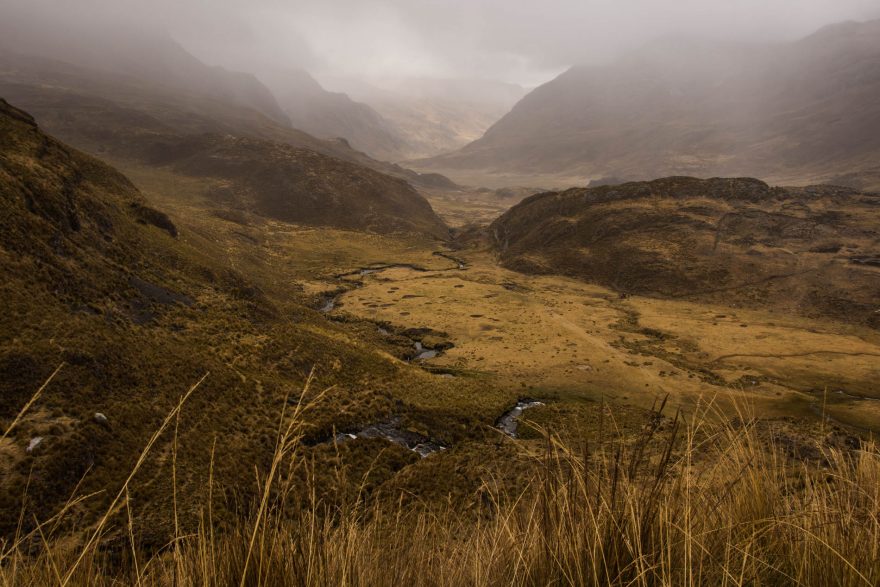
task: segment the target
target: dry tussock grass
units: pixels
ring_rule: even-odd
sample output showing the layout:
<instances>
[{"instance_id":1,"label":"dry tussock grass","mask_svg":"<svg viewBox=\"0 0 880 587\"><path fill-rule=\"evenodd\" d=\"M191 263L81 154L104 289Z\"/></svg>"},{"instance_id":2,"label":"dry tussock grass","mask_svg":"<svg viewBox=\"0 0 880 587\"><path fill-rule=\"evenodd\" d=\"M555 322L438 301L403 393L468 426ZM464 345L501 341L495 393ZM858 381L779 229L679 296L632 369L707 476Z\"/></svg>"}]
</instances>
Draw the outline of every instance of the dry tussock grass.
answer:
<instances>
[{"instance_id":1,"label":"dry tussock grass","mask_svg":"<svg viewBox=\"0 0 880 587\"><path fill-rule=\"evenodd\" d=\"M331 509L290 480L301 454L302 418L325 394L311 393L316 398L281 414L271 467L258 478L262 490L250 517L220 532L207 505L196 532L180 532L161 552L141 552L129 518L125 548L101 547L110 520L126 519L128 486L138 470L136 466L108 511L75 542L53 533L72 505L88 496L73 496L67 507L29 533L18 536L0 549L0 582L5 585L271 586L306 585L839 585L877 585L880 581L880 451L872 442L850 451L822 448L818 462L799 463L786 456L745 411L734 423L720 424L710 404L686 418L663 419L661 405L636 439L603 434L591 443L574 446L546 433L544 449L536 456L528 490L518 495L493 495L482 518L464 517L453 509L394 506L360 498ZM180 405L198 388L198 382L185 394L144 449L143 459L164 429L177 428Z\"/></svg>"}]
</instances>

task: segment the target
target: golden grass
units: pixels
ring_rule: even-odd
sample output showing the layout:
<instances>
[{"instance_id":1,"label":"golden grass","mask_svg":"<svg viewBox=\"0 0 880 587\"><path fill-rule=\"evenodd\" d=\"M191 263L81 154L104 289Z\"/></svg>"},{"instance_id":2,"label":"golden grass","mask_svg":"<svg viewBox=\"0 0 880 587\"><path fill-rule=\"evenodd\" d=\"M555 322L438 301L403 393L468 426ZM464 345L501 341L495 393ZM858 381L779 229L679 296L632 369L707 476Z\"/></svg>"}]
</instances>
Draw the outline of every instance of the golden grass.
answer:
<instances>
[{"instance_id":1,"label":"golden grass","mask_svg":"<svg viewBox=\"0 0 880 587\"><path fill-rule=\"evenodd\" d=\"M261 487L252 513L223 530L216 525L208 502L195 533L179 534L160 552L139 552L130 517L119 522L128 535L125 549L101 543L110 511L73 546L44 522L35 532L4 545L0 557L0 585L238 585L243 586L346 585L876 585L880 579L880 450L872 442L844 452L815 441L818 458L808 462L794 461L745 409L736 420L720 425L710 403L686 419L662 417L663 406L652 413L636 437L617 434L613 416L600 424L598 432L577 447L545 432L544 449L533 455L526 491L507 495L487 478L481 515L466 515L450 507L390 504L359 497L332 508L320 502L307 487L294 482L293 468L308 466L300 449L303 413L321 402L326 391L280 415L274 455L268 471L256 474ZM167 417L143 453L179 413L179 405ZM137 465L113 502L120 502L137 470Z\"/></svg>"},{"instance_id":2,"label":"golden grass","mask_svg":"<svg viewBox=\"0 0 880 587\"><path fill-rule=\"evenodd\" d=\"M877 394L872 384L880 375L880 339L871 329L765 310L753 310L706 303L631 296L625 299L602 287L559 276L523 275L501 268L486 251L468 249L455 253L469 262L465 271L427 272L393 269L363 277L363 286L341 295L336 313L407 327L427 327L446 333L455 346L429 362L434 366L490 374L502 387L563 400L604 397L647 408L657 393L670 394L670 404L690 410L699 397L716 393L726 396L746 394L764 416L814 417L821 399L814 390L830 389L829 410L838 421L877 431L877 404L858 398Z\"/></svg>"},{"instance_id":3,"label":"golden grass","mask_svg":"<svg viewBox=\"0 0 880 587\"><path fill-rule=\"evenodd\" d=\"M61 370L64 366L63 361L52 373L43 384L17 414L13 420L5 430L0 438L6 438L16 426L24 415L38 399L49 384Z\"/></svg>"}]
</instances>

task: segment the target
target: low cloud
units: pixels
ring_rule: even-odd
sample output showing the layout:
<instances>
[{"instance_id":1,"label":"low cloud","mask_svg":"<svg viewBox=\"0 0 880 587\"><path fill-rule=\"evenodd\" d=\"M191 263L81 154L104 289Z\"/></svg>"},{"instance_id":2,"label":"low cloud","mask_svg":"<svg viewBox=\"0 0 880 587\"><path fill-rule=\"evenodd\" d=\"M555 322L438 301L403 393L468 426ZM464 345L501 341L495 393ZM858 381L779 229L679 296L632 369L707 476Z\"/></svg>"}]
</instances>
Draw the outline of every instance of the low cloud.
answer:
<instances>
[{"instance_id":1,"label":"low cloud","mask_svg":"<svg viewBox=\"0 0 880 587\"><path fill-rule=\"evenodd\" d=\"M530 85L537 83L575 63L602 62L661 36L686 35L763 42L793 39L832 22L880 18L880 8L875 0L674 0L659 2L655 0L420 0L154 0L149 2L128 0L3 0L0 14L7 27L23 28L18 23L28 21L29 43L36 44L76 25L99 27L153 27L166 30L182 44L208 63L249 70L303 67L322 75L371 76L406 75L497 79Z\"/></svg>"}]
</instances>

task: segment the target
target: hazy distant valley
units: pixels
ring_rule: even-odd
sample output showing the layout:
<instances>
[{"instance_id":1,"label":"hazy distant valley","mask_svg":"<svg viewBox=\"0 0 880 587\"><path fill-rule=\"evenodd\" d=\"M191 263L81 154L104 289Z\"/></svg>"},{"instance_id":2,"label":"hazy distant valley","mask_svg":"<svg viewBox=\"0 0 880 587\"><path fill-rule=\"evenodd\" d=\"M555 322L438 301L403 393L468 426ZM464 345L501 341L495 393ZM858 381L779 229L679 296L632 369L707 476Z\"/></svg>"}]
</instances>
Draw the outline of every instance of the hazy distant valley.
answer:
<instances>
[{"instance_id":1,"label":"hazy distant valley","mask_svg":"<svg viewBox=\"0 0 880 587\"><path fill-rule=\"evenodd\" d=\"M80 24L41 43L30 22L0 39L0 268L5 311L0 331L0 471L0 575L7 584L197 584L370 584L720 584L820 584L830 576L852 586L880 578L876 558L864 550L880 533L862 520L876 514L880 456L872 442L880 422L880 20L832 25L790 43L655 40L602 65L577 65L538 87L465 76L314 75L298 65L242 71L207 64L169 34Z\"/></svg>"}]
</instances>

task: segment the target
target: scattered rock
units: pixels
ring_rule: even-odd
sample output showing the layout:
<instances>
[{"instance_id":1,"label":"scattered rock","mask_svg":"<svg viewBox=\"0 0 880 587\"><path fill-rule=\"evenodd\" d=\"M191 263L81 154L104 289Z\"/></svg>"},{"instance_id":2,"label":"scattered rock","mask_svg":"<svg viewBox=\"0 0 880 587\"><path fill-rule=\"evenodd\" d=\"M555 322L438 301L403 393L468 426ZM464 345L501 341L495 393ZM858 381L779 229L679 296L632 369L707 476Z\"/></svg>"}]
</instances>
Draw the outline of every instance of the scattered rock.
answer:
<instances>
[{"instance_id":1,"label":"scattered rock","mask_svg":"<svg viewBox=\"0 0 880 587\"><path fill-rule=\"evenodd\" d=\"M40 436L32 438L29 443L26 450L27 454L32 454L43 444L44 438Z\"/></svg>"}]
</instances>

